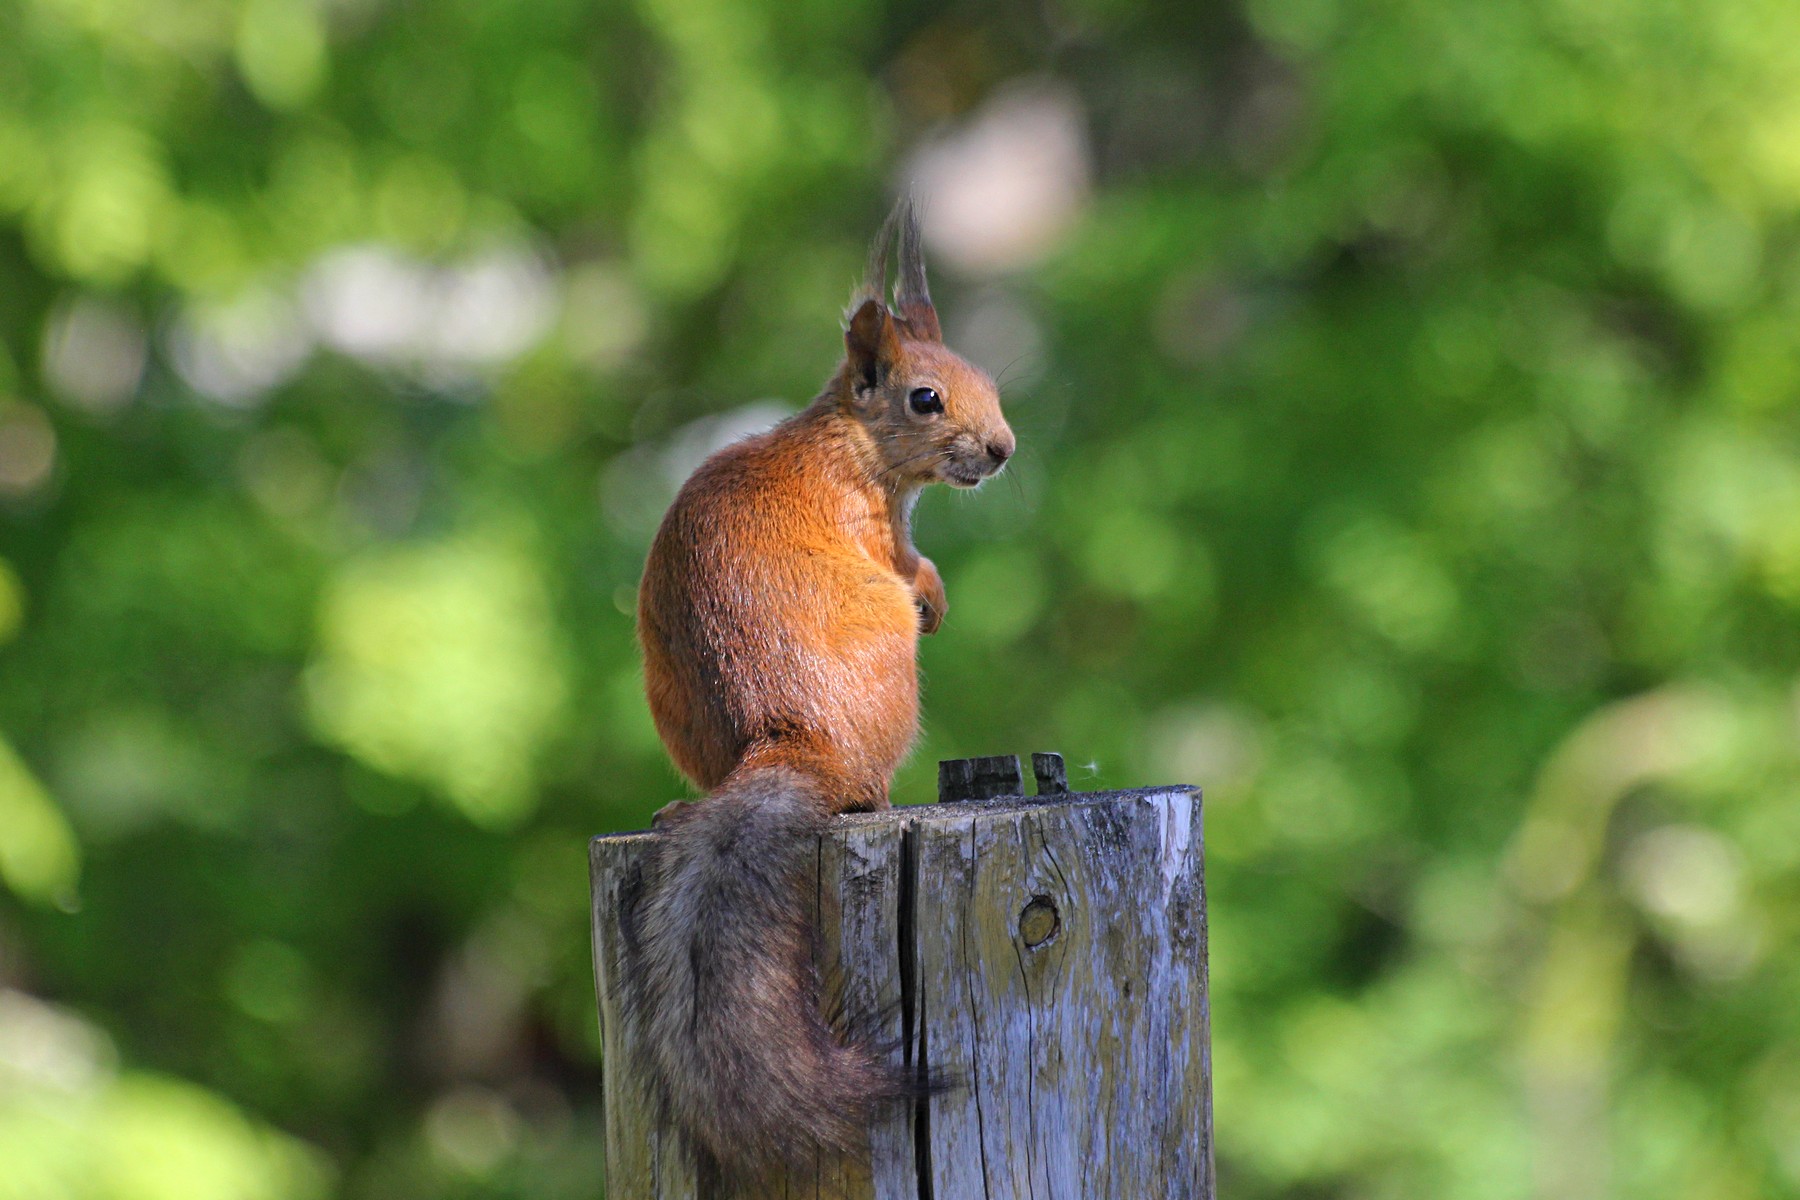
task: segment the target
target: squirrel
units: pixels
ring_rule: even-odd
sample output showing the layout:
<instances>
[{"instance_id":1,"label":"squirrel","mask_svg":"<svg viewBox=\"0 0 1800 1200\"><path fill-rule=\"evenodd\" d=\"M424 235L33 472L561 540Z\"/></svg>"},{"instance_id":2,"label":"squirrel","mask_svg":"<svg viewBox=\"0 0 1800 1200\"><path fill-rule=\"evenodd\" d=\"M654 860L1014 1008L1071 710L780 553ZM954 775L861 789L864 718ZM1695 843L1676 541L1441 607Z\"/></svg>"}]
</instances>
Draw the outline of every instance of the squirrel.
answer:
<instances>
[{"instance_id":1,"label":"squirrel","mask_svg":"<svg viewBox=\"0 0 1800 1200\"><path fill-rule=\"evenodd\" d=\"M843 359L821 393L798 415L707 458L681 488L654 537L640 586L638 624L650 710L672 760L705 796L658 812L652 850L622 907L624 1015L664 1110L707 1166L728 1178L752 1179L828 1147L866 1158L869 1123L887 1107L921 1096L934 1086L890 1061L889 1048L822 1015L811 912L817 839L833 814L888 808L890 780L918 734L918 635L937 631L947 611L943 580L912 542L910 516L922 487L935 481L970 489L1001 470L1016 447L990 376L945 347L927 285L916 211L903 197L882 226L847 314ZM897 231L899 260L893 304L884 303L888 253Z\"/></svg>"}]
</instances>

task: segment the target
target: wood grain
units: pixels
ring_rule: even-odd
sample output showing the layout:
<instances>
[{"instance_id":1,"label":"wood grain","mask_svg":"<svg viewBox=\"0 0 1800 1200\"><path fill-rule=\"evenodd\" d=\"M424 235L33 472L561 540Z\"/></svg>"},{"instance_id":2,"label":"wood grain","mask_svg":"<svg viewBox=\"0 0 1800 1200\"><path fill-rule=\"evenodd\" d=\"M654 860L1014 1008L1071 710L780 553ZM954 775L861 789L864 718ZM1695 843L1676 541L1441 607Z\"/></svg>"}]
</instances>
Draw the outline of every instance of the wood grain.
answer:
<instances>
[{"instance_id":1,"label":"wood grain","mask_svg":"<svg viewBox=\"0 0 1800 1200\"><path fill-rule=\"evenodd\" d=\"M908 1065L949 1076L954 1087L873 1127L868 1164L823 1158L795 1176L767 1184L759 1195L860 1200L1063 1198L1070 1200L1210 1200L1213 1194L1207 954L1200 797L1194 788L983 799L838 818L819 844L816 911L827 1007L879 1029ZM650 834L595 838L592 848L595 962L605 1063L609 1195L616 1200L721 1200L717 1187L696 1178L688 1153L664 1123L635 1072L613 991L618 969L617 901Z\"/></svg>"}]
</instances>

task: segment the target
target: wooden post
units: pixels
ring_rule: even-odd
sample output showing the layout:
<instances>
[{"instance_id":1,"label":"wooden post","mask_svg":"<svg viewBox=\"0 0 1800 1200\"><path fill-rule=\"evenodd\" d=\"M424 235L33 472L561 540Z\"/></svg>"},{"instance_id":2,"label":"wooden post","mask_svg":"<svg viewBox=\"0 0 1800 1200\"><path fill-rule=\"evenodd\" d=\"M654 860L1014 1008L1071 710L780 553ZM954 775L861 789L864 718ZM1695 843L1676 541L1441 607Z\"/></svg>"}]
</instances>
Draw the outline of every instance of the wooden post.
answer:
<instances>
[{"instance_id":1,"label":"wooden post","mask_svg":"<svg viewBox=\"0 0 1800 1200\"><path fill-rule=\"evenodd\" d=\"M1017 759L1010 768L1015 794L993 796L986 781L1007 771L993 759L943 765L944 804L837 818L820 843L818 898L823 976L841 981L845 1011L888 1016L887 1032L908 1062L947 1072L959 1085L872 1129L871 1162L821 1161L765 1194L862 1200L1065 1198L1069 1200L1213 1200L1207 947L1199 791L1188 787L1068 794L1059 758L1033 757L1040 795L1019 796ZM595 962L604 1053L609 1200L715 1200L698 1184L685 1148L648 1103L618 1011L620 884L652 833L595 838L591 846Z\"/></svg>"}]
</instances>

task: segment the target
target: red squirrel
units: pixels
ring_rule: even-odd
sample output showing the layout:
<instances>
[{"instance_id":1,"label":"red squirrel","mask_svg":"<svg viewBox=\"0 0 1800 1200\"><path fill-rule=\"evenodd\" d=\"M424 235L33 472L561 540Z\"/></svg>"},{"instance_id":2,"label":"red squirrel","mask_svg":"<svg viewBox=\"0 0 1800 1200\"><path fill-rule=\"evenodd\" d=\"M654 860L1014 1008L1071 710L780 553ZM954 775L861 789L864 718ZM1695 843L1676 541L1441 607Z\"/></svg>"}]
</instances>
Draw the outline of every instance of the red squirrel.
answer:
<instances>
[{"instance_id":1,"label":"red squirrel","mask_svg":"<svg viewBox=\"0 0 1800 1200\"><path fill-rule=\"evenodd\" d=\"M936 631L947 612L943 581L911 541L911 513L928 482L971 488L1000 470L1016 448L991 377L945 347L927 286L916 213L903 198L884 224L847 316L844 357L822 392L801 412L770 430L714 453L683 485L654 538L640 587L638 623L650 709L672 760L706 797L666 807L625 921L626 1016L664 1109L707 1164L729 1177L751 1178L827 1147L866 1155L868 1122L926 1086L872 1039L835 1027L821 1013L811 913L816 840L834 813L888 808L890 780L918 733L918 635ZM883 302L888 250L898 231L899 267L893 306Z\"/></svg>"}]
</instances>

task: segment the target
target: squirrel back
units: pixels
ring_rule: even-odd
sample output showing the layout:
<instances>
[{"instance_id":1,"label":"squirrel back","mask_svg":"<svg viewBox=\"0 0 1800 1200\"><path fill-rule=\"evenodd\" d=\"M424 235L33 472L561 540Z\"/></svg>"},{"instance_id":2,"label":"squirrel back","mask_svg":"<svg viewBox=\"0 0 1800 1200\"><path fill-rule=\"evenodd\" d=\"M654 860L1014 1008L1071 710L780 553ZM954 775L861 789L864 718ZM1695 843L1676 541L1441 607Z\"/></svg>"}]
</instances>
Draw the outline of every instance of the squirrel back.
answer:
<instances>
[{"instance_id":1,"label":"squirrel back","mask_svg":"<svg viewBox=\"0 0 1800 1200\"><path fill-rule=\"evenodd\" d=\"M1000 469L1015 447L990 378L944 347L925 281L916 216L902 200L881 232L847 322L844 360L808 408L769 432L723 449L702 465L680 490L653 542L640 589L639 624L649 702L659 733L679 769L709 795L658 814L658 839L624 917L626 1016L662 1102L704 1159L726 1175L748 1178L826 1147L864 1153L870 1119L927 1086L892 1063L888 1048L828 1022L820 1011L810 884L818 837L833 813L887 807L890 778L917 736L917 636L937 629L947 609L941 578L911 543L910 517L918 492L929 481L971 488ZM893 306L883 301L887 251L898 230L901 268Z\"/></svg>"}]
</instances>

